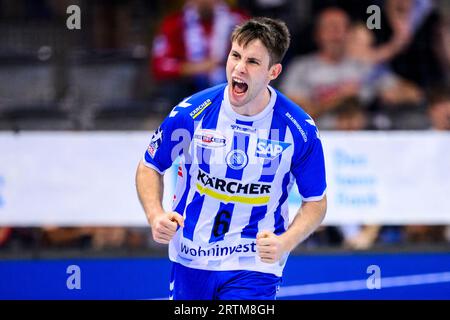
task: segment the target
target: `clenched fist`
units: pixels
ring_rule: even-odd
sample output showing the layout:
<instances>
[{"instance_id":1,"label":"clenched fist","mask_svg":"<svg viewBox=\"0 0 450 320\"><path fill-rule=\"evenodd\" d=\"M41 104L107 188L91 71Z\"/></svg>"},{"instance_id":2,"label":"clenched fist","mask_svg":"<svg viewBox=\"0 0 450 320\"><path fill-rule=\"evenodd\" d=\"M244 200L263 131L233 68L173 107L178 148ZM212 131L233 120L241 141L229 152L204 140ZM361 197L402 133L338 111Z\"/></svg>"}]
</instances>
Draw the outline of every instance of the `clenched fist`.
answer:
<instances>
[{"instance_id":1,"label":"clenched fist","mask_svg":"<svg viewBox=\"0 0 450 320\"><path fill-rule=\"evenodd\" d=\"M281 259L285 252L281 238L272 232L268 231L262 231L257 234L256 244L257 252L260 257L262 262L269 263L275 263Z\"/></svg>"},{"instance_id":2,"label":"clenched fist","mask_svg":"<svg viewBox=\"0 0 450 320\"><path fill-rule=\"evenodd\" d=\"M176 212L169 212L167 213L162 213L155 217L151 225L153 238L156 242L164 244L168 244L176 232L178 227L184 227L184 217Z\"/></svg>"}]
</instances>

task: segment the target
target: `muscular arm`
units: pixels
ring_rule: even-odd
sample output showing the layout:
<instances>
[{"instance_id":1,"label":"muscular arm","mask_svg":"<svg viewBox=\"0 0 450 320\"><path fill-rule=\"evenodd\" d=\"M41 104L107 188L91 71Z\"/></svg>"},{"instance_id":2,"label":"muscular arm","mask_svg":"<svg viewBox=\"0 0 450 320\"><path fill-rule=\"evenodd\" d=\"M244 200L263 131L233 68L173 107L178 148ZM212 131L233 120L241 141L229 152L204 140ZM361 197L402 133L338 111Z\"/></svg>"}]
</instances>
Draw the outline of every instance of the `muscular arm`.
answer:
<instances>
[{"instance_id":1,"label":"muscular arm","mask_svg":"<svg viewBox=\"0 0 450 320\"><path fill-rule=\"evenodd\" d=\"M145 166L141 160L137 168L136 177L136 187L139 199L142 206L145 212L148 221L151 226L155 218L156 217L164 212L162 205L163 187L163 176L154 170Z\"/></svg>"},{"instance_id":2,"label":"muscular arm","mask_svg":"<svg viewBox=\"0 0 450 320\"><path fill-rule=\"evenodd\" d=\"M304 202L303 203L292 223L286 232L280 236L285 251L292 251L297 245L303 241L319 227L325 216L327 207L326 195L322 200L318 201Z\"/></svg>"},{"instance_id":3,"label":"muscular arm","mask_svg":"<svg viewBox=\"0 0 450 320\"><path fill-rule=\"evenodd\" d=\"M154 240L160 243L168 243L176 232L178 225L184 227L184 218L176 212L165 212L162 205L163 187L163 176L154 170L145 166L141 160L138 166L136 174L136 186L139 199L144 209L148 221L151 227Z\"/></svg>"},{"instance_id":4,"label":"muscular arm","mask_svg":"<svg viewBox=\"0 0 450 320\"><path fill-rule=\"evenodd\" d=\"M319 201L304 202L294 220L286 232L278 236L269 231L263 231L258 233L256 242L259 256L260 256L262 261L268 263L274 263L282 258L284 254L293 250L296 246L307 238L310 234L314 232L323 220L325 216L327 205L326 195L324 198Z\"/></svg>"}]
</instances>

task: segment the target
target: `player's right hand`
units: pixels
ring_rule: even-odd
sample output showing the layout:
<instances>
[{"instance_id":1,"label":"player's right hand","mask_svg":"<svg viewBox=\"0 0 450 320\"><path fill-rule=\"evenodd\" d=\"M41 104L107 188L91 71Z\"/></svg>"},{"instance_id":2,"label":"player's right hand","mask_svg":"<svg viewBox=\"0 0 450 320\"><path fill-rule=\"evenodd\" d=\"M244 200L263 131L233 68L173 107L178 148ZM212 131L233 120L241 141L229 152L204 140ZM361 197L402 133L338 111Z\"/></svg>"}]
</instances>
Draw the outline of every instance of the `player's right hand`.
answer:
<instances>
[{"instance_id":1,"label":"player's right hand","mask_svg":"<svg viewBox=\"0 0 450 320\"><path fill-rule=\"evenodd\" d=\"M167 213L163 213L157 216L154 220L151 227L152 231L153 238L156 242L164 244L168 244L176 232L178 227L184 227L184 217L176 212L169 212Z\"/></svg>"}]
</instances>

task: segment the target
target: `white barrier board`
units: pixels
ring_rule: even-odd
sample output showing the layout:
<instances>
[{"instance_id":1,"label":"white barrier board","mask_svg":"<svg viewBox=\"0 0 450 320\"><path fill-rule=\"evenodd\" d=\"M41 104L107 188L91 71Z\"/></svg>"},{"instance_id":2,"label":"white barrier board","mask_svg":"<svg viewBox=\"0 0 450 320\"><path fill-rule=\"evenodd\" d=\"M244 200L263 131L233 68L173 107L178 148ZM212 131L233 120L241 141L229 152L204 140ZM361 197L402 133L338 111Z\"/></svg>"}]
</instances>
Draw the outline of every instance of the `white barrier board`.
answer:
<instances>
[{"instance_id":1,"label":"white barrier board","mask_svg":"<svg viewBox=\"0 0 450 320\"><path fill-rule=\"evenodd\" d=\"M138 162L146 149L151 133L147 132L28 132L17 134L0 132L0 225L30 226L49 225L110 225L147 226L147 221L138 201L135 189L135 173ZM409 224L415 223L436 224L441 223L450 224L450 133L425 132L361 132L355 133L333 132L322 132L322 139L326 156L328 211L325 223L332 225L356 223ZM164 202L166 208L170 207L176 175L175 164L165 177L166 188ZM291 216L295 214L301 202L295 184L289 198Z\"/></svg>"}]
</instances>

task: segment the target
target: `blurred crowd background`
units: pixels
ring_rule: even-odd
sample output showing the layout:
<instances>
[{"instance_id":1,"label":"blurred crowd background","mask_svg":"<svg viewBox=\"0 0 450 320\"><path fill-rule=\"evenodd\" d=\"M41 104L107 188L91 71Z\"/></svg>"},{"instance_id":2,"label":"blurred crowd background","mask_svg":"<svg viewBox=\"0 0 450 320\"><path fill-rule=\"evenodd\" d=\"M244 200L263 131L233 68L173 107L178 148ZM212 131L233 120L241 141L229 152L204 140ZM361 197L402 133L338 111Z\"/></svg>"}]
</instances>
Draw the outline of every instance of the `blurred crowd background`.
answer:
<instances>
[{"instance_id":1,"label":"blurred crowd background","mask_svg":"<svg viewBox=\"0 0 450 320\"><path fill-rule=\"evenodd\" d=\"M0 0L0 130L16 132L26 130L154 130L175 104L194 92L225 81L224 67L229 48L229 35L234 25L251 16L268 16L285 20L292 34L292 44L285 58L283 75L272 84L304 108L316 121L320 130L450 130L450 0L232 0L151 1L138 0ZM2 226L0 230L0 252L27 250L35 255L45 249L71 248L83 251L104 251L108 249L165 251L165 247L153 242L149 228L97 227L64 227L20 228ZM300 246L299 250L327 248L352 249L369 249L413 245L449 246L450 228L444 225L436 226L415 225L405 226L323 226ZM81 9L81 30L69 30L66 26L66 7L76 3ZM373 4L381 8L380 29L369 29L367 8Z\"/></svg>"}]
</instances>

